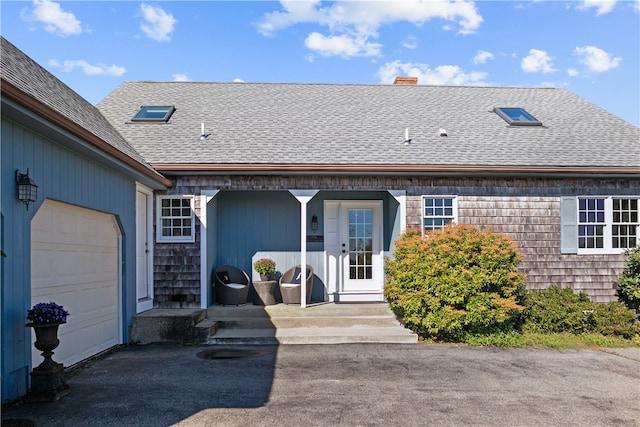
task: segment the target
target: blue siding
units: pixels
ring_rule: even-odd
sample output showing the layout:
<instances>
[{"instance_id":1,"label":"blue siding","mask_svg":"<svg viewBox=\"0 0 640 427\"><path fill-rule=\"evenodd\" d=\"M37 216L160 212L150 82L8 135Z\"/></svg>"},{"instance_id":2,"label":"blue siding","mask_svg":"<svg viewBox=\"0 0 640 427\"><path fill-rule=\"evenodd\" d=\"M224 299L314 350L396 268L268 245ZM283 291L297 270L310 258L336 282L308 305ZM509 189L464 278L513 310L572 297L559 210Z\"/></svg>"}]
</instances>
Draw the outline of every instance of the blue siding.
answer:
<instances>
[{"instance_id":1,"label":"blue siding","mask_svg":"<svg viewBox=\"0 0 640 427\"><path fill-rule=\"evenodd\" d=\"M42 203L47 198L115 215L121 230L123 241L122 279L123 287L123 340L128 341L127 328L136 309L135 264L135 204L136 192L135 181L92 160L82 157L65 147L14 122L3 118L1 130L1 176L2 246L8 256L2 260L1 288L2 296L2 403L13 400L26 393L31 354L30 331L24 326L26 322L26 312L30 305L30 222ZM30 169L30 175L38 185L38 201L26 210L16 196L15 172L18 168L23 171Z\"/></svg>"},{"instance_id":2,"label":"blue siding","mask_svg":"<svg viewBox=\"0 0 640 427\"><path fill-rule=\"evenodd\" d=\"M300 251L300 239L299 235L300 225L300 206L296 199L288 192L265 191L261 192L246 191L238 192L223 192L217 195L217 213L215 221L215 227L217 231L215 265L228 264L234 265L249 273L252 269L251 258L256 251Z\"/></svg>"},{"instance_id":3,"label":"blue siding","mask_svg":"<svg viewBox=\"0 0 640 427\"><path fill-rule=\"evenodd\" d=\"M250 277L254 275L252 261L257 256L267 255L277 262L277 269L281 272L299 263L300 245L300 203L287 191L221 191L210 203L207 209L209 229L207 233L207 266L210 280L212 270L218 265L227 264L234 265L244 270ZM309 234L323 235L324 200L384 200L383 240L383 249L386 253L392 249L393 241L399 234L399 203L386 191L321 191L307 204L307 230ZM312 295L315 301L321 301L324 294L323 242L307 242L308 263L313 265L316 278ZM315 233L310 230L311 217L315 214L318 218L319 228Z\"/></svg>"}]
</instances>

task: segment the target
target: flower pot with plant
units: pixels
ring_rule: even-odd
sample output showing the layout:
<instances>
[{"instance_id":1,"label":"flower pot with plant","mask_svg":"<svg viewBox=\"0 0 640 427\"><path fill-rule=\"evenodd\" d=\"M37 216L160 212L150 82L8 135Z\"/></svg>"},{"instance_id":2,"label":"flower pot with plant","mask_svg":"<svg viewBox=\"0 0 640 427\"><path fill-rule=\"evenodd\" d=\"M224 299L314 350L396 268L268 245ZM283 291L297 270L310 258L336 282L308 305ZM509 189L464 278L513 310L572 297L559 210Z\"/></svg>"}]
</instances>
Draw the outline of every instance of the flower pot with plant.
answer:
<instances>
[{"instance_id":1,"label":"flower pot with plant","mask_svg":"<svg viewBox=\"0 0 640 427\"><path fill-rule=\"evenodd\" d=\"M276 262L272 260L267 258L263 258L258 260L254 264L254 268L260 275L262 281L266 281L270 279L271 273L272 275L275 271Z\"/></svg>"},{"instance_id":2,"label":"flower pot with plant","mask_svg":"<svg viewBox=\"0 0 640 427\"><path fill-rule=\"evenodd\" d=\"M66 383L63 376L64 370L64 365L52 360L53 350L57 348L60 342L58 338L58 327L66 322L69 312L64 307L53 302L37 304L27 311L27 327L33 328L36 338L34 345L36 349L40 350L44 360L39 366L33 368L31 375L31 389L27 396L27 401L55 401L70 393L70 388Z\"/></svg>"},{"instance_id":3,"label":"flower pot with plant","mask_svg":"<svg viewBox=\"0 0 640 427\"><path fill-rule=\"evenodd\" d=\"M27 311L27 319L30 322L25 325L33 328L36 336L35 347L42 352L44 360L38 367L33 369L42 370L49 370L60 365L52 360L53 350L60 344L57 335L59 325L66 323L67 317L69 313L64 307L53 302L48 303L38 303Z\"/></svg>"}]
</instances>

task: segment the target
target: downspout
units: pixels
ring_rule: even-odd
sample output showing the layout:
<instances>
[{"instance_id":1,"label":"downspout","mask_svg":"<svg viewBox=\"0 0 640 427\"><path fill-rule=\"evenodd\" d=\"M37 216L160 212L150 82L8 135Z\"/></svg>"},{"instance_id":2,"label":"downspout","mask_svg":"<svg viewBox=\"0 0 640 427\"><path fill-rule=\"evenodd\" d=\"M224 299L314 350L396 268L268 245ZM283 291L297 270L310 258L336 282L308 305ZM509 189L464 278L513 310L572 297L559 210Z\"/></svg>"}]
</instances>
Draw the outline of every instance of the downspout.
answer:
<instances>
[{"instance_id":1,"label":"downspout","mask_svg":"<svg viewBox=\"0 0 640 427\"><path fill-rule=\"evenodd\" d=\"M288 190L298 200L301 205L301 215L300 219L301 225L300 229L301 237L301 270L305 275L303 280L301 277L301 308L306 308L307 291L306 290L306 276L307 254L306 244L307 226L306 215L307 217L307 203L316 195L319 190Z\"/></svg>"}]
</instances>

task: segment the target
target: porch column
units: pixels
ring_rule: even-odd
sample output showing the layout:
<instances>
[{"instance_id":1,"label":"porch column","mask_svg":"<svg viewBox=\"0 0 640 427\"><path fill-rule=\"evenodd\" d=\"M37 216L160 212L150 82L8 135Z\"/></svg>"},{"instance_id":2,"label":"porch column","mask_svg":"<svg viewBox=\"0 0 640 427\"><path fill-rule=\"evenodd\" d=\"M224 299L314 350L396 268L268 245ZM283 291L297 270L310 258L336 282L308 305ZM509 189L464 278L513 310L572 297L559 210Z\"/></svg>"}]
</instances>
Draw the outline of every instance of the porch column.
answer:
<instances>
[{"instance_id":1,"label":"porch column","mask_svg":"<svg viewBox=\"0 0 640 427\"><path fill-rule=\"evenodd\" d=\"M307 203L316 195L319 190L289 190L292 195L301 203L301 215L300 219L301 225L300 231L301 235L301 269L305 274L304 279L301 278L301 308L306 308L306 266L307 262L306 259L307 251L306 246L307 224L306 218L307 214Z\"/></svg>"},{"instance_id":2,"label":"porch column","mask_svg":"<svg viewBox=\"0 0 640 427\"><path fill-rule=\"evenodd\" d=\"M209 278L209 270L207 265L208 261L207 250L207 204L217 195L220 190L202 190L200 197L200 221L201 225L200 236L200 248L201 290L200 299L201 297L201 308L205 310L208 306L208 296L211 289Z\"/></svg>"},{"instance_id":3,"label":"porch column","mask_svg":"<svg viewBox=\"0 0 640 427\"><path fill-rule=\"evenodd\" d=\"M406 190L387 190L396 200L399 204L400 212L400 233L404 233L406 230L406 224L407 220L406 215Z\"/></svg>"}]
</instances>

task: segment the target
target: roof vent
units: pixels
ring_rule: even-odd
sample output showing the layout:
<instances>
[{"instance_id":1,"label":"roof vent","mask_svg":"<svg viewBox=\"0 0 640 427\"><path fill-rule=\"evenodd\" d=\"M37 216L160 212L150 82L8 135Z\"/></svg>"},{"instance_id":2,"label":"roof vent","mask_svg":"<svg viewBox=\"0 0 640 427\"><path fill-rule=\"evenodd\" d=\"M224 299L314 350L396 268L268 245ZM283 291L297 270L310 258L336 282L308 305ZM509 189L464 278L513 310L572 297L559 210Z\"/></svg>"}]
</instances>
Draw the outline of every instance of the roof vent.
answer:
<instances>
[{"instance_id":1,"label":"roof vent","mask_svg":"<svg viewBox=\"0 0 640 427\"><path fill-rule=\"evenodd\" d=\"M394 81L394 85L417 85L418 78L416 77L407 77L397 76Z\"/></svg>"},{"instance_id":2,"label":"roof vent","mask_svg":"<svg viewBox=\"0 0 640 427\"><path fill-rule=\"evenodd\" d=\"M441 128L439 130L439 136L442 137L447 137L448 135L447 131L445 130L447 129Z\"/></svg>"}]
</instances>

